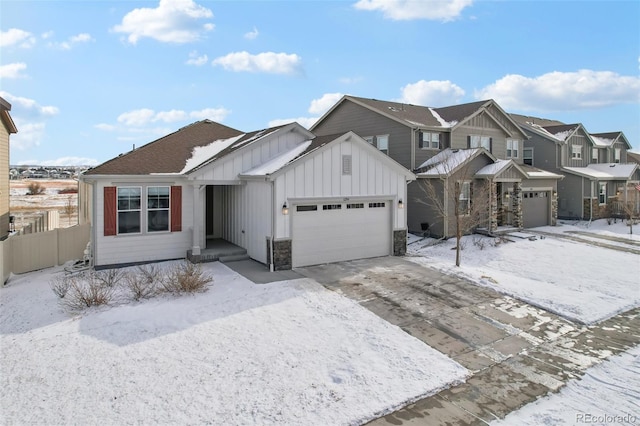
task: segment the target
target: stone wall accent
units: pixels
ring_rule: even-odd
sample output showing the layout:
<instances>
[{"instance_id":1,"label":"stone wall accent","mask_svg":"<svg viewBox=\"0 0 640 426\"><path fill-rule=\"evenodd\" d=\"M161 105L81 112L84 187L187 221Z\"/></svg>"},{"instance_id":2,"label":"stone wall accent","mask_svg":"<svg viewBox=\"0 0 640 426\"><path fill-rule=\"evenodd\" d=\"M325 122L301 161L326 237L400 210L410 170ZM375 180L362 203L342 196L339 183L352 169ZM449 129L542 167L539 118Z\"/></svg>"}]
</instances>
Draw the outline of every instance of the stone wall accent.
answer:
<instances>
[{"instance_id":1,"label":"stone wall accent","mask_svg":"<svg viewBox=\"0 0 640 426\"><path fill-rule=\"evenodd\" d=\"M406 254L407 240L407 230L395 230L393 233L393 251L394 249L393 256L403 256Z\"/></svg>"},{"instance_id":2,"label":"stone wall accent","mask_svg":"<svg viewBox=\"0 0 640 426\"><path fill-rule=\"evenodd\" d=\"M292 270L292 240L288 239L289 240L279 240L273 241L273 259L274 271L288 270Z\"/></svg>"},{"instance_id":3,"label":"stone wall accent","mask_svg":"<svg viewBox=\"0 0 640 426\"><path fill-rule=\"evenodd\" d=\"M489 231L493 232L497 230L498 224L498 199L499 195L497 192L497 183L494 181L492 181L490 187L490 210L489 227Z\"/></svg>"},{"instance_id":4,"label":"stone wall accent","mask_svg":"<svg viewBox=\"0 0 640 426\"><path fill-rule=\"evenodd\" d=\"M551 226L556 226L557 224L558 212L558 197L557 190L556 192L555 190L551 192Z\"/></svg>"},{"instance_id":5,"label":"stone wall accent","mask_svg":"<svg viewBox=\"0 0 640 426\"><path fill-rule=\"evenodd\" d=\"M606 218L610 216L609 207L608 205L599 205L599 198L588 199L590 198L584 198L583 202L584 208L584 215L583 220L596 219ZM593 214L590 213L593 212Z\"/></svg>"},{"instance_id":6,"label":"stone wall accent","mask_svg":"<svg viewBox=\"0 0 640 426\"><path fill-rule=\"evenodd\" d=\"M516 227L521 228L523 227L523 215L522 208L523 200L522 187L521 182L516 182L513 187L514 209L514 221L513 225Z\"/></svg>"}]
</instances>

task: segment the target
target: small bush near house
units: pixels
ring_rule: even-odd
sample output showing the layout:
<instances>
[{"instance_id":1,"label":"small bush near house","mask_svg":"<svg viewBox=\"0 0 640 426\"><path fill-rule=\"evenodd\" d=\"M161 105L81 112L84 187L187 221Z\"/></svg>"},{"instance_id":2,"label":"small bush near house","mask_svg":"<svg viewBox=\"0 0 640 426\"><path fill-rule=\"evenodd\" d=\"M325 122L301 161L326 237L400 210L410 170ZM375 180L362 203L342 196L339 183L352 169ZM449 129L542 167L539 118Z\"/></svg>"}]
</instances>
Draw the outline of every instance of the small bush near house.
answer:
<instances>
[{"instance_id":1,"label":"small bush near house","mask_svg":"<svg viewBox=\"0 0 640 426\"><path fill-rule=\"evenodd\" d=\"M188 261L185 261L171 268L166 272L162 282L162 286L165 291L178 294L187 292L189 293L206 291L208 284L213 281L212 277L203 272L199 264L194 264Z\"/></svg>"},{"instance_id":2,"label":"small bush near house","mask_svg":"<svg viewBox=\"0 0 640 426\"><path fill-rule=\"evenodd\" d=\"M96 274L85 274L87 275L68 276L70 284L69 288L64 299L62 299L62 304L66 307L72 310L82 310L94 306L108 305L113 299L115 287L106 285L103 281L96 279Z\"/></svg>"},{"instance_id":3,"label":"small bush near house","mask_svg":"<svg viewBox=\"0 0 640 426\"><path fill-rule=\"evenodd\" d=\"M138 301L145 298L149 298L153 296L157 293L158 275L158 268L153 265L146 265L137 267L137 273L132 273L127 275L124 280L124 286L128 289L133 300Z\"/></svg>"},{"instance_id":4,"label":"small bush near house","mask_svg":"<svg viewBox=\"0 0 640 426\"><path fill-rule=\"evenodd\" d=\"M484 237L478 236L474 236L473 243L473 245L477 247L480 250L484 250L484 249L486 246L486 242Z\"/></svg>"},{"instance_id":5,"label":"small bush near house","mask_svg":"<svg viewBox=\"0 0 640 426\"><path fill-rule=\"evenodd\" d=\"M59 276L52 279L49 283L51 288L54 293L61 299L65 297L71 285L71 281L70 276Z\"/></svg>"},{"instance_id":6,"label":"small bush near house","mask_svg":"<svg viewBox=\"0 0 640 426\"><path fill-rule=\"evenodd\" d=\"M99 271L92 273L92 279L108 287L115 287L128 275L125 271L121 269L109 269L107 270Z\"/></svg>"},{"instance_id":7,"label":"small bush near house","mask_svg":"<svg viewBox=\"0 0 640 426\"><path fill-rule=\"evenodd\" d=\"M40 183L36 182L32 182L28 185L27 190L27 195L40 195L45 193L45 187L40 184Z\"/></svg>"}]
</instances>

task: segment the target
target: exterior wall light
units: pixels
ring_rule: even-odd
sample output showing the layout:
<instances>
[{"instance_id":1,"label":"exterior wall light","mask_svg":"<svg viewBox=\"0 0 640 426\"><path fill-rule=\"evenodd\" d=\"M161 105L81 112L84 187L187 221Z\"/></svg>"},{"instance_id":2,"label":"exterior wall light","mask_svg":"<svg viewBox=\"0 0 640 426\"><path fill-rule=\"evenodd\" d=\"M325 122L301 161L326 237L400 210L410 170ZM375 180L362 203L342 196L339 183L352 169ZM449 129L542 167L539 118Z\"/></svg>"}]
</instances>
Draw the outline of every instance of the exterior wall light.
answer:
<instances>
[{"instance_id":1,"label":"exterior wall light","mask_svg":"<svg viewBox=\"0 0 640 426\"><path fill-rule=\"evenodd\" d=\"M282 214L284 215L288 215L289 213L289 209L287 205L286 200L282 207Z\"/></svg>"},{"instance_id":2,"label":"exterior wall light","mask_svg":"<svg viewBox=\"0 0 640 426\"><path fill-rule=\"evenodd\" d=\"M404 207L404 205L402 199L399 199L398 204L398 209L403 209Z\"/></svg>"}]
</instances>

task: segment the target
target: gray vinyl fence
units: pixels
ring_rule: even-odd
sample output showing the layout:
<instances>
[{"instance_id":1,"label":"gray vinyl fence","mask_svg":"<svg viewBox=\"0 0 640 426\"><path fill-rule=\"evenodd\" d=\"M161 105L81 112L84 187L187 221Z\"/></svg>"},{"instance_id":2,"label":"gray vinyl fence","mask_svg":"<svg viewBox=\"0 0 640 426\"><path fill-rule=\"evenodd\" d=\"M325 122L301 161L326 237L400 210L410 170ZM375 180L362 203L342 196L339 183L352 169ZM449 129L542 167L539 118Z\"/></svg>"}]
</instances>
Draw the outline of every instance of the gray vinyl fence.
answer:
<instances>
[{"instance_id":1,"label":"gray vinyl fence","mask_svg":"<svg viewBox=\"0 0 640 426\"><path fill-rule=\"evenodd\" d=\"M66 228L60 228L49 231L22 235L12 236L0 242L0 275L4 284L11 274L20 274L63 264L69 261L83 258L84 251L90 239L90 224L85 224Z\"/></svg>"}]
</instances>

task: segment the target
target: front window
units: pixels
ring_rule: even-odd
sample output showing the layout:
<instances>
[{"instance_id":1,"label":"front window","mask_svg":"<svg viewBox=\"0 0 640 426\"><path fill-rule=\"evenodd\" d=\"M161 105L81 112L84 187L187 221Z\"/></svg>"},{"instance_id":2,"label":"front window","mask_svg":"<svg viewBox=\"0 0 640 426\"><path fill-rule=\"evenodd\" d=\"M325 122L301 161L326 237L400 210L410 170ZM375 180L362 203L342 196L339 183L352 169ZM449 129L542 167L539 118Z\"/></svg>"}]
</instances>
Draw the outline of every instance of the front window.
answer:
<instances>
[{"instance_id":1,"label":"front window","mask_svg":"<svg viewBox=\"0 0 640 426\"><path fill-rule=\"evenodd\" d=\"M141 187L119 187L117 190L117 208L118 234L141 233L140 219L141 213Z\"/></svg>"},{"instance_id":2,"label":"front window","mask_svg":"<svg viewBox=\"0 0 640 426\"><path fill-rule=\"evenodd\" d=\"M533 148L524 148L523 151L523 163L527 165L533 166Z\"/></svg>"},{"instance_id":3,"label":"front window","mask_svg":"<svg viewBox=\"0 0 640 426\"><path fill-rule=\"evenodd\" d=\"M484 148L489 151L491 151L491 138L488 136L484 136L472 135L470 138L470 148L480 148L480 147Z\"/></svg>"},{"instance_id":4,"label":"front window","mask_svg":"<svg viewBox=\"0 0 640 426\"><path fill-rule=\"evenodd\" d=\"M421 135L419 143L419 147L422 149L440 149L440 134L438 133L421 132Z\"/></svg>"},{"instance_id":5,"label":"front window","mask_svg":"<svg viewBox=\"0 0 640 426\"><path fill-rule=\"evenodd\" d=\"M147 219L148 217L147 227L149 232L168 231L169 227L170 189L169 187L149 187L147 190Z\"/></svg>"},{"instance_id":6,"label":"front window","mask_svg":"<svg viewBox=\"0 0 640 426\"><path fill-rule=\"evenodd\" d=\"M572 145L572 159L581 159L582 157L582 146L580 145Z\"/></svg>"},{"instance_id":7,"label":"front window","mask_svg":"<svg viewBox=\"0 0 640 426\"><path fill-rule=\"evenodd\" d=\"M506 154L506 158L518 158L519 156L519 140L507 139L506 146L507 144Z\"/></svg>"},{"instance_id":8,"label":"front window","mask_svg":"<svg viewBox=\"0 0 640 426\"><path fill-rule=\"evenodd\" d=\"M470 182L460 182L459 206L459 213L463 215L469 214L470 208Z\"/></svg>"},{"instance_id":9,"label":"front window","mask_svg":"<svg viewBox=\"0 0 640 426\"><path fill-rule=\"evenodd\" d=\"M614 162L616 163L620 163L621 153L621 149L619 148L615 148L614 153Z\"/></svg>"},{"instance_id":10,"label":"front window","mask_svg":"<svg viewBox=\"0 0 640 426\"><path fill-rule=\"evenodd\" d=\"M378 135L380 136L376 136L377 144L378 149L386 154L388 153L388 142L389 136L387 135Z\"/></svg>"},{"instance_id":11,"label":"front window","mask_svg":"<svg viewBox=\"0 0 640 426\"><path fill-rule=\"evenodd\" d=\"M602 182L600 183L599 184L599 204L604 205L602 204L606 204L607 200L607 186L606 182Z\"/></svg>"}]
</instances>

